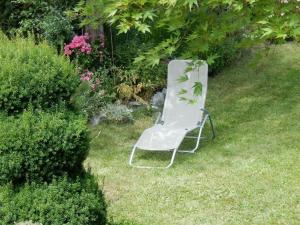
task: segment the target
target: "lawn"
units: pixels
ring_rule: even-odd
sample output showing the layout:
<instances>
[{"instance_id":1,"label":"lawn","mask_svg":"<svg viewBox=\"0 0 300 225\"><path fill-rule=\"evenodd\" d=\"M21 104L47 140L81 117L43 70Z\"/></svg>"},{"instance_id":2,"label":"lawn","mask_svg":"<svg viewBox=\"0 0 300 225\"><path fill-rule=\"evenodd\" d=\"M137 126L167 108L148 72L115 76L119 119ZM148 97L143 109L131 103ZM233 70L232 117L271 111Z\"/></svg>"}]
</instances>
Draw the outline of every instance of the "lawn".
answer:
<instances>
[{"instance_id":1,"label":"lawn","mask_svg":"<svg viewBox=\"0 0 300 225\"><path fill-rule=\"evenodd\" d=\"M145 225L173 225L224 224L228 225L281 224L299 224L300 218L300 66L300 46L294 43L274 47L267 53L263 52L260 56L244 56L235 64L210 80L206 107L212 114L215 122L217 137L214 141L205 140L195 154L179 153L172 168L166 170L131 168L128 164L128 159L132 146L144 129L152 125L154 116L143 112L137 113L135 123L125 125L103 124L91 128L92 132L91 150L85 164L99 179L99 184L103 187L108 203L109 214L117 221L123 218ZM167 163L169 155L157 153L139 154L139 159L147 163Z\"/></svg>"}]
</instances>

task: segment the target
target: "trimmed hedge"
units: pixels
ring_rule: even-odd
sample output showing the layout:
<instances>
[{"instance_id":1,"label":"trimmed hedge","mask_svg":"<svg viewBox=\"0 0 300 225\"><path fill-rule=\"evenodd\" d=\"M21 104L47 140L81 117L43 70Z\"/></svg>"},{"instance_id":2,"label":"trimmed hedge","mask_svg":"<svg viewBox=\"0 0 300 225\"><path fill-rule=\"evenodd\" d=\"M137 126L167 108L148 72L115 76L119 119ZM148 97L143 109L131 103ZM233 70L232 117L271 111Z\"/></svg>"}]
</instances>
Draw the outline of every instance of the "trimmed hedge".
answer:
<instances>
[{"instance_id":1,"label":"trimmed hedge","mask_svg":"<svg viewBox=\"0 0 300 225\"><path fill-rule=\"evenodd\" d=\"M0 225L13 225L17 222L26 221L30 221L40 223L44 225L62 225L66 224L75 225L102 225L106 224L106 206L102 192L98 188L97 184L91 176L86 176L83 178L78 178L74 181L67 178L52 181L50 184L25 184L23 187L15 189L10 185L0 187Z\"/></svg>"},{"instance_id":2,"label":"trimmed hedge","mask_svg":"<svg viewBox=\"0 0 300 225\"><path fill-rule=\"evenodd\" d=\"M0 34L0 109L10 113L17 113L21 112L28 107L29 104L36 108L48 108L58 104L60 101L69 101L70 97L74 92L80 81L73 66L65 56L58 56L54 49L43 43L36 45L33 40L18 38L9 41L3 34Z\"/></svg>"},{"instance_id":3,"label":"trimmed hedge","mask_svg":"<svg viewBox=\"0 0 300 225\"><path fill-rule=\"evenodd\" d=\"M61 175L65 173L72 174L81 171L83 162L87 155L89 147L89 135L85 117L63 110L56 112L36 112L29 110L17 117L11 117L0 116L0 127L4 132L0 132L0 183L24 181L24 180L31 181L48 181L57 175Z\"/></svg>"}]
</instances>

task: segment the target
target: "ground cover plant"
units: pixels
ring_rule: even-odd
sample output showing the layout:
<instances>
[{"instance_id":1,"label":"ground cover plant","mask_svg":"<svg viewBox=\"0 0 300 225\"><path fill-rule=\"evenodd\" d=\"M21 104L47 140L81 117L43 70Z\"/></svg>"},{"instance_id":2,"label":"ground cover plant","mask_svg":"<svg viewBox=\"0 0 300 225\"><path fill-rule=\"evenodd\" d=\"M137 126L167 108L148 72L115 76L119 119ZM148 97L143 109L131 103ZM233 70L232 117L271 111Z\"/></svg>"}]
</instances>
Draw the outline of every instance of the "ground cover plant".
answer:
<instances>
[{"instance_id":1,"label":"ground cover plant","mask_svg":"<svg viewBox=\"0 0 300 225\"><path fill-rule=\"evenodd\" d=\"M145 170L132 168L127 165L129 154L132 146L144 129L153 123L153 118L142 113L137 117L134 124L122 125L105 124L92 128L91 151L85 163L86 167L91 167L93 173L99 175L99 182L104 184L104 190L108 200L108 209L109 215L114 216L117 221L125 217L138 223L163 225L168 224L215 224L298 224L300 212L299 210L300 192L299 168L300 158L299 132L300 128L298 121L300 111L299 98L300 88L299 66L300 46L292 43L280 46L273 46L271 50L258 55L241 59L231 67L223 71L217 77L209 79L209 88L207 102L207 107L213 115L217 132L217 137L213 142L204 141L196 154L179 154L173 167L168 170ZM145 154L139 155L139 159L146 163L166 163L170 156L162 154Z\"/></svg>"}]
</instances>

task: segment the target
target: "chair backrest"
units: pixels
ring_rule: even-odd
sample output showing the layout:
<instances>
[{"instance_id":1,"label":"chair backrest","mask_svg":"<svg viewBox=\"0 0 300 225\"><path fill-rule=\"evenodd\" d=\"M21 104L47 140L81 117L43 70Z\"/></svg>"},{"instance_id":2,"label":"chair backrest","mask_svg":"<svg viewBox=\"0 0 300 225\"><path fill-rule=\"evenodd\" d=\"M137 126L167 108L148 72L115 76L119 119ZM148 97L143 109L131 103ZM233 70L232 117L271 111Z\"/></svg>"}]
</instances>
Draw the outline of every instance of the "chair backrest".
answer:
<instances>
[{"instance_id":1,"label":"chair backrest","mask_svg":"<svg viewBox=\"0 0 300 225\"><path fill-rule=\"evenodd\" d=\"M172 60L168 66L168 71L167 90L165 102L163 111L162 116L162 120L166 125L182 127L188 128L196 126L198 122L202 120L203 112L199 109L204 108L207 90L208 70L208 65L204 63L196 68L188 72L186 70L192 60ZM196 96L194 93L194 88L195 82L200 82L202 85L202 92L200 96ZM184 82L178 82L179 78L185 74L188 76L188 80ZM193 99L196 101L193 103L189 103L181 99L180 97L184 97L188 99ZM183 89L187 91L184 95L179 95L179 92Z\"/></svg>"}]
</instances>

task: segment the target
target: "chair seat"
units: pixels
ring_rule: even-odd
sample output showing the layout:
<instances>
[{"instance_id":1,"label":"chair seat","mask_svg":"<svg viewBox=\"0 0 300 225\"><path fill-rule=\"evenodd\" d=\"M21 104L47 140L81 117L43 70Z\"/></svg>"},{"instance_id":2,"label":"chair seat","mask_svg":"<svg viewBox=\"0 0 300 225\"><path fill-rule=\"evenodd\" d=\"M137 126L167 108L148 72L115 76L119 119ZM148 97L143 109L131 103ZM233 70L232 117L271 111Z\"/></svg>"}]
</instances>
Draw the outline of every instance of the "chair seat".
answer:
<instances>
[{"instance_id":1,"label":"chair seat","mask_svg":"<svg viewBox=\"0 0 300 225\"><path fill-rule=\"evenodd\" d=\"M180 128L172 126L157 124L154 125L154 126L145 130L142 134L137 142L136 147L145 150L149 150L166 151L174 149L179 147L180 144L184 138L187 133L193 129L191 128Z\"/></svg>"}]
</instances>

